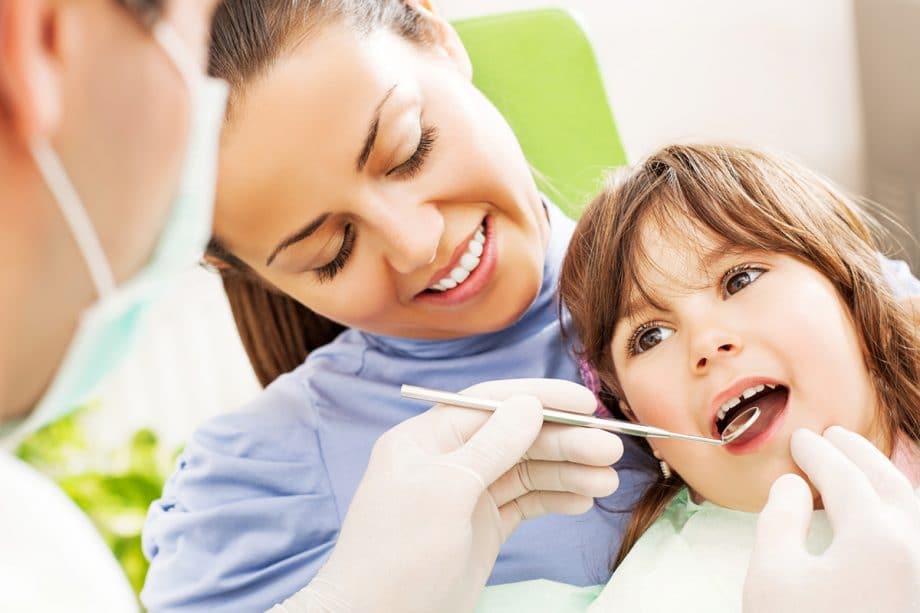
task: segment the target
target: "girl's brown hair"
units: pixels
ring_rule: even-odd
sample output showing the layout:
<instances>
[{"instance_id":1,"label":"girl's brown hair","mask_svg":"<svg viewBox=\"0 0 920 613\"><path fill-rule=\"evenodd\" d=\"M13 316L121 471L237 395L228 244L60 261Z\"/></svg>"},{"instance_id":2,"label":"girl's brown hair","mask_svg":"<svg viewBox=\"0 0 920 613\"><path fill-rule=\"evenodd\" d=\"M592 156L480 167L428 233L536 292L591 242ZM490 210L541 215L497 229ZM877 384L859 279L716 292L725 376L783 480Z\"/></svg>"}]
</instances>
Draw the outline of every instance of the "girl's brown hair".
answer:
<instances>
[{"instance_id":1,"label":"girl's brown hair","mask_svg":"<svg viewBox=\"0 0 920 613\"><path fill-rule=\"evenodd\" d=\"M331 23L346 23L363 35L383 26L412 41L422 43L432 40L431 26L415 8L403 0L225 0L218 9L213 22L209 63L210 74L228 81L231 88L228 120L232 120L233 109L245 92L246 85L270 70L274 62L321 28ZM253 271L224 247L217 236L208 245L208 256L224 263L218 268L243 343L258 379L263 386L300 365L311 351L333 340L345 328L319 315L263 282Z\"/></svg>"},{"instance_id":2,"label":"girl's brown hair","mask_svg":"<svg viewBox=\"0 0 920 613\"><path fill-rule=\"evenodd\" d=\"M829 279L845 303L862 340L865 362L878 394L882 426L890 441L898 431L920 441L920 353L913 321L893 296L881 270L877 244L872 234L876 226L859 206L819 176L782 157L742 147L711 145L676 145L661 149L633 168L612 176L603 190L586 209L576 229L561 271L561 299L572 315L572 330L581 341L583 357L597 372L604 388L614 398L623 399L610 348L614 329L630 300L639 296L657 304L643 289L642 274L651 263L641 239L643 227L666 229L692 227L714 237L724 249L769 251L799 258ZM677 474L653 483L638 503L616 560L617 565L684 484Z\"/></svg>"}]
</instances>

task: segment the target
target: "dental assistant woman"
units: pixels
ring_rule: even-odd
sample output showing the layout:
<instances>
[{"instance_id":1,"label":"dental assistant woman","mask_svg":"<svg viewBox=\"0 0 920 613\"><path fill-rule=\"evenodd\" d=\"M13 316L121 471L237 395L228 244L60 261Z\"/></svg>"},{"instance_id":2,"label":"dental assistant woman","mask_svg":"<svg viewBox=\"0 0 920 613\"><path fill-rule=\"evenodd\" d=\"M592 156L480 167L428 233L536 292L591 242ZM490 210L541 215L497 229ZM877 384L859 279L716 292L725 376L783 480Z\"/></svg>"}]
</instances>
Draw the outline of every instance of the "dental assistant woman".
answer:
<instances>
[{"instance_id":1,"label":"dental assistant woman","mask_svg":"<svg viewBox=\"0 0 920 613\"><path fill-rule=\"evenodd\" d=\"M0 282L0 420L2 445L11 450L23 437L78 406L126 351L147 307L177 271L198 262L210 233L218 140L226 101L226 84L203 76L206 41L216 0L3 0L0 4ZM334 598L338 588L372 602L385 602L392 591L366 580L349 560L360 560L381 528L380 501L398 499L406 508L400 519L413 527L385 552L389 574L411 578L420 560L437 559L444 578L437 593L415 596L421 609L437 609L437 602L474 597L491 568L501 542L522 518L507 512L492 514L486 489L526 454L546 460L563 441L559 430L543 430L536 399L518 396L491 416L450 409L428 412L390 432L364 477L364 503L356 503L341 536L340 566L327 569L325 590L312 589L316 600ZM0 481L5 489L0 508L0 611L129 611L138 607L127 582L86 518L48 481L8 454L0 454ZM600 491L609 493L616 485L615 473L607 467L621 453L618 439L577 434L573 442L593 445L593 463L603 466ZM443 528L461 537L450 547L432 546L421 517L440 516ZM574 512L590 506L589 496L562 496ZM550 399L559 388L537 385L529 390ZM575 472L597 473L597 466L576 466Z\"/></svg>"}]
</instances>

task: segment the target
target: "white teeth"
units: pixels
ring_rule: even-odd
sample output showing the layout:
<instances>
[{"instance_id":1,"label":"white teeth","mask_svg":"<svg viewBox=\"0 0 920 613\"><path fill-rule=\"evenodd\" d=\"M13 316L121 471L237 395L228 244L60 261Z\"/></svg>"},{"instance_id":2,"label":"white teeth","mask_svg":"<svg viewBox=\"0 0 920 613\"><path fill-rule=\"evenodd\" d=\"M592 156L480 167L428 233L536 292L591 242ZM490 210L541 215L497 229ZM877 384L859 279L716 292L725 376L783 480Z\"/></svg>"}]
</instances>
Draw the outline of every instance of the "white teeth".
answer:
<instances>
[{"instance_id":1,"label":"white teeth","mask_svg":"<svg viewBox=\"0 0 920 613\"><path fill-rule=\"evenodd\" d=\"M470 276L470 271L464 268L460 267L455 267L451 272L451 278L459 284L466 280Z\"/></svg>"},{"instance_id":2,"label":"white teeth","mask_svg":"<svg viewBox=\"0 0 920 613\"><path fill-rule=\"evenodd\" d=\"M448 277L443 278L435 284L429 287L428 289L441 292L454 288L465 281L473 271L477 268L480 263L480 257L483 252L483 246L485 242L485 236L481 225L472 239L468 242L467 249L461 257L456 267L450 272Z\"/></svg>"},{"instance_id":3,"label":"white teeth","mask_svg":"<svg viewBox=\"0 0 920 613\"><path fill-rule=\"evenodd\" d=\"M746 389L738 396L727 401L721 406L716 416L717 420L723 419L729 410L730 410L741 403L743 399L748 399L763 391L766 389L774 389L778 386L774 384L760 384Z\"/></svg>"},{"instance_id":4,"label":"white teeth","mask_svg":"<svg viewBox=\"0 0 920 613\"><path fill-rule=\"evenodd\" d=\"M462 257L459 263L460 266L468 271L473 271L478 265L481 260L470 253L465 253Z\"/></svg>"}]
</instances>

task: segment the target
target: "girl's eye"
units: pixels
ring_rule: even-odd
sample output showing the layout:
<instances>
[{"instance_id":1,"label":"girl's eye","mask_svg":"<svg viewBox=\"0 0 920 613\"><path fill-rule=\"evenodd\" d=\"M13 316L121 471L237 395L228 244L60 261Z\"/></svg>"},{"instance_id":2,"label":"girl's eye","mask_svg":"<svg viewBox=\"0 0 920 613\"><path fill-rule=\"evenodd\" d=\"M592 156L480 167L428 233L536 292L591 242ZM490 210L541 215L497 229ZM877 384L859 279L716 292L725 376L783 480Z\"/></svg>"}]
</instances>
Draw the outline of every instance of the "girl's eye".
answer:
<instances>
[{"instance_id":1,"label":"girl's eye","mask_svg":"<svg viewBox=\"0 0 920 613\"><path fill-rule=\"evenodd\" d=\"M636 330L630 340L628 349L630 356L641 354L653 348L674 334L675 330L660 324L653 323L642 326Z\"/></svg>"},{"instance_id":2,"label":"girl's eye","mask_svg":"<svg viewBox=\"0 0 920 613\"><path fill-rule=\"evenodd\" d=\"M766 271L762 268L745 265L745 266L733 268L726 273L723 279L723 297L727 297L735 294L757 280Z\"/></svg>"},{"instance_id":3,"label":"girl's eye","mask_svg":"<svg viewBox=\"0 0 920 613\"><path fill-rule=\"evenodd\" d=\"M401 178L410 178L419 172L431 151L437 138L437 129L433 127L423 128L417 148L411 156L403 163L387 172L386 176L395 176Z\"/></svg>"},{"instance_id":4,"label":"girl's eye","mask_svg":"<svg viewBox=\"0 0 920 613\"><path fill-rule=\"evenodd\" d=\"M320 283L324 283L332 280L345 265L353 250L356 237L356 232L352 223L347 223L344 228L344 234L342 244L339 251L331 262L313 270L317 277Z\"/></svg>"}]
</instances>

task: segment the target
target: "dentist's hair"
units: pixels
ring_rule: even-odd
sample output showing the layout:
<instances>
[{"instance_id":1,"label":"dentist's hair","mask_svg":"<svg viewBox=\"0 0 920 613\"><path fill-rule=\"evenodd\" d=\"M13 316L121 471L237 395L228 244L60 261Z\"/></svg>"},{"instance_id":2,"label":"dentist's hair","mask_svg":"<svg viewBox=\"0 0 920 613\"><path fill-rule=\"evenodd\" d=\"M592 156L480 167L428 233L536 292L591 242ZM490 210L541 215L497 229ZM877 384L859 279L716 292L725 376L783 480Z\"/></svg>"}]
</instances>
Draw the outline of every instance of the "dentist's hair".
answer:
<instances>
[{"instance_id":1,"label":"dentist's hair","mask_svg":"<svg viewBox=\"0 0 920 613\"><path fill-rule=\"evenodd\" d=\"M879 230L860 206L816 174L783 157L741 147L718 145L674 145L661 149L637 165L611 176L606 186L585 211L575 231L561 271L561 297L572 316L572 330L582 343L582 357L597 371L612 411L623 394L613 363L610 345L616 324L631 298L640 297L656 301L644 291L643 274L652 263L641 238L643 227L696 229L712 237L725 249L751 249L784 254L799 259L829 279L849 310L861 341L864 359L876 392L883 430L892 442L899 431L920 441L920 345L913 320L905 307L895 300L882 272L874 232ZM644 531L656 519L684 484L677 473L667 480L660 476L639 501L615 563L619 564Z\"/></svg>"},{"instance_id":2,"label":"dentist's hair","mask_svg":"<svg viewBox=\"0 0 920 613\"><path fill-rule=\"evenodd\" d=\"M405 0L225 0L216 11L212 28L209 68L210 74L228 81L231 89L227 120L232 122L234 109L246 92L246 86L271 68L275 62L325 26L334 23L345 23L363 35L385 27L411 41L423 44L435 39L430 24L414 6ZM300 366L311 351L332 341L344 328L339 324L319 315L268 285L243 262L229 251L218 237L213 237L208 247L209 258L223 263L218 268L242 342L259 381L264 387L279 376Z\"/></svg>"}]
</instances>

